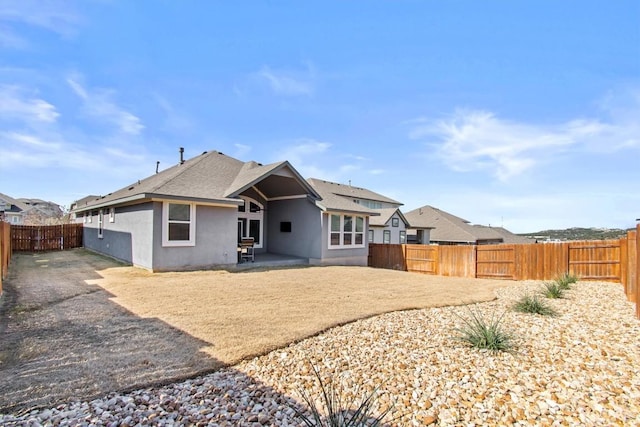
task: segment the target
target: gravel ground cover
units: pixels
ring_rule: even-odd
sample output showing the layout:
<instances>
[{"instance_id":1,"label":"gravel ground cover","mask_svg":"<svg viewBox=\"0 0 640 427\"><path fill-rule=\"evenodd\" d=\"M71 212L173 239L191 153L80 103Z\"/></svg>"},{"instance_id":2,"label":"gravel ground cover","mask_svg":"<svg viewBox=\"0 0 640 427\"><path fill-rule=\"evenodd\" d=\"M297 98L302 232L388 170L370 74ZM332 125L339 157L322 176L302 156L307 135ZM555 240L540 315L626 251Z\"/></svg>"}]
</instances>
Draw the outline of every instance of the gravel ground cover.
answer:
<instances>
[{"instance_id":1,"label":"gravel ground cover","mask_svg":"<svg viewBox=\"0 0 640 427\"><path fill-rule=\"evenodd\" d=\"M411 426L538 425L629 426L640 425L640 322L634 317L632 304L628 303L619 284L580 281L561 299L548 301L558 313L558 317L543 317L511 311L512 304L523 294L537 290L541 283L524 282L497 290L498 300L475 305L483 314L504 313L505 326L516 338L514 352L494 353L469 348L453 338L453 329L461 325L461 318L470 312L464 307L445 307L389 313L331 329L322 334L208 375L162 387L141 389L128 393L113 393L97 400L68 402L52 408L35 410L20 416L0 415L0 425L125 425L300 426L291 406L301 407L300 390L319 391L311 367L316 365L326 380L332 379L346 396L369 392L379 385L377 402L380 410L392 405L388 426Z\"/></svg>"}]
</instances>

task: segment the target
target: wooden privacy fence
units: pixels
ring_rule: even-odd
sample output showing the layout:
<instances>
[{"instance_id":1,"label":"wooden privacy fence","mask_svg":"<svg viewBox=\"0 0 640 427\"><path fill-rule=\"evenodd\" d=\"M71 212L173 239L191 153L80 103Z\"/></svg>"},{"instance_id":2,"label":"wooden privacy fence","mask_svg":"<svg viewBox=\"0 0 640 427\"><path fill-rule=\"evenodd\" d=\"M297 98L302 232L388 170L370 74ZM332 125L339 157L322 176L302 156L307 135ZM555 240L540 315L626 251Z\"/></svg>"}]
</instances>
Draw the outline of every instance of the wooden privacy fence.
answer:
<instances>
[{"instance_id":1,"label":"wooden privacy fence","mask_svg":"<svg viewBox=\"0 0 640 427\"><path fill-rule=\"evenodd\" d=\"M8 272L8 268L10 261L12 252L11 245L10 231L11 227L10 224L2 221L0 221L0 296L3 290L2 282L6 277Z\"/></svg>"},{"instance_id":2,"label":"wooden privacy fence","mask_svg":"<svg viewBox=\"0 0 640 427\"><path fill-rule=\"evenodd\" d=\"M32 252L69 249L83 246L83 224L69 224L45 226L33 226L15 225L11 226L11 242L13 251L25 251Z\"/></svg>"},{"instance_id":3,"label":"wooden privacy fence","mask_svg":"<svg viewBox=\"0 0 640 427\"><path fill-rule=\"evenodd\" d=\"M623 239L598 241L581 241L543 244L510 244L470 246L458 246L370 244L368 265L374 267L401 270L446 276L518 280L551 280L567 273L576 275L582 280L592 280L611 281L623 283L628 300L636 303L637 314L640 319L640 265L639 261L640 249L640 224L635 231L630 231Z\"/></svg>"}]
</instances>

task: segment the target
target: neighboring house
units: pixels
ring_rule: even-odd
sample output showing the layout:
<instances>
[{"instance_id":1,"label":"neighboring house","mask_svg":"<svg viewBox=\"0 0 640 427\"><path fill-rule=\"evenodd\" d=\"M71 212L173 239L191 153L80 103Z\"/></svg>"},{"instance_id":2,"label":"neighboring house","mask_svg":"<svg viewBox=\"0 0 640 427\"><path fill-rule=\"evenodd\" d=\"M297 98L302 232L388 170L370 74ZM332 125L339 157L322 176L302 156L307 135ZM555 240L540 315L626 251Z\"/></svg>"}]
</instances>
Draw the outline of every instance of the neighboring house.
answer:
<instances>
[{"instance_id":1,"label":"neighboring house","mask_svg":"<svg viewBox=\"0 0 640 427\"><path fill-rule=\"evenodd\" d=\"M235 265L238 261L238 244L242 238L254 238L256 254L269 253L305 258L311 264L366 265L368 252L367 234L369 217L378 213L352 202L347 205L336 204L330 195L325 199L311 182L305 181L288 161L266 165L241 161L212 150L105 196L86 198L73 204L76 221L84 221L84 244L87 248L153 271L193 269Z\"/></svg>"},{"instance_id":2,"label":"neighboring house","mask_svg":"<svg viewBox=\"0 0 640 427\"><path fill-rule=\"evenodd\" d=\"M516 235L501 227L492 227L477 225L473 225L468 221L456 216L431 206L427 205L404 214L411 225L409 232L409 241L413 240L413 236L416 235L416 231L425 227L432 227L430 235L431 242L435 244L446 245L475 244L479 245L486 244L513 243L531 243L530 240Z\"/></svg>"},{"instance_id":3,"label":"neighboring house","mask_svg":"<svg viewBox=\"0 0 640 427\"><path fill-rule=\"evenodd\" d=\"M14 225L20 225L24 224L24 220L25 212L28 208L23 203L4 194L0 193L0 221L7 222Z\"/></svg>"},{"instance_id":4,"label":"neighboring house","mask_svg":"<svg viewBox=\"0 0 640 427\"><path fill-rule=\"evenodd\" d=\"M390 243L395 244L406 243L406 237L408 222L399 209L402 203L372 191L358 187L315 179L307 180L318 192L322 196L322 200L319 204L328 208L338 210L343 209L350 213L356 209L373 214L370 218L367 239L368 243Z\"/></svg>"},{"instance_id":5,"label":"neighboring house","mask_svg":"<svg viewBox=\"0 0 640 427\"><path fill-rule=\"evenodd\" d=\"M379 210L380 216L371 218L368 237L369 243L402 244L407 243L407 230L409 227L409 223L399 208L387 208Z\"/></svg>"},{"instance_id":6,"label":"neighboring house","mask_svg":"<svg viewBox=\"0 0 640 427\"><path fill-rule=\"evenodd\" d=\"M24 225L56 225L64 222L64 213L62 209L58 204L38 199L34 199L20 198L19 201L25 206L24 215Z\"/></svg>"}]
</instances>

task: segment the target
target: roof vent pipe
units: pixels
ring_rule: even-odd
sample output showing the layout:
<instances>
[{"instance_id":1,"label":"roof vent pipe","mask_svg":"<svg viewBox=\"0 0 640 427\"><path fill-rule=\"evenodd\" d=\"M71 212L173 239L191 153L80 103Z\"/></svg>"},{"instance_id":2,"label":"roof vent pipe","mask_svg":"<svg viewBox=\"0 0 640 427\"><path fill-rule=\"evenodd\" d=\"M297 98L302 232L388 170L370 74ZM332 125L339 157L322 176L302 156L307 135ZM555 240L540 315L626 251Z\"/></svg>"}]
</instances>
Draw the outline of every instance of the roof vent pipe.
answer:
<instances>
[{"instance_id":1,"label":"roof vent pipe","mask_svg":"<svg viewBox=\"0 0 640 427\"><path fill-rule=\"evenodd\" d=\"M156 175L159 171L159 167L160 161L157 161L156 164Z\"/></svg>"},{"instance_id":2,"label":"roof vent pipe","mask_svg":"<svg viewBox=\"0 0 640 427\"><path fill-rule=\"evenodd\" d=\"M184 162L183 156L184 152L184 148L182 147L179 148L180 156L180 164L183 164Z\"/></svg>"}]
</instances>

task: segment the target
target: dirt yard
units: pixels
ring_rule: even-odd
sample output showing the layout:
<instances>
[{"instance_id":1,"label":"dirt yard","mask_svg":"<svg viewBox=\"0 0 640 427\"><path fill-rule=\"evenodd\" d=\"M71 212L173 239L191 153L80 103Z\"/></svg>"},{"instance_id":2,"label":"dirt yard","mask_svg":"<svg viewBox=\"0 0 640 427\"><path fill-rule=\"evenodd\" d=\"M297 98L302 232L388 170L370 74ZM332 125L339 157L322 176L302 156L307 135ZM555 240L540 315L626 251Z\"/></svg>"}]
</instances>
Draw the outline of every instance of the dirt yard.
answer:
<instances>
[{"instance_id":1,"label":"dirt yard","mask_svg":"<svg viewBox=\"0 0 640 427\"><path fill-rule=\"evenodd\" d=\"M61 400L96 396L115 390L129 389L204 373L309 337L334 326L392 311L469 303L494 299L494 290L514 282L442 277L360 267L310 267L239 272L209 271L174 273L153 273L123 265L83 250L14 255L0 308L0 413L56 403Z\"/></svg>"}]
</instances>

